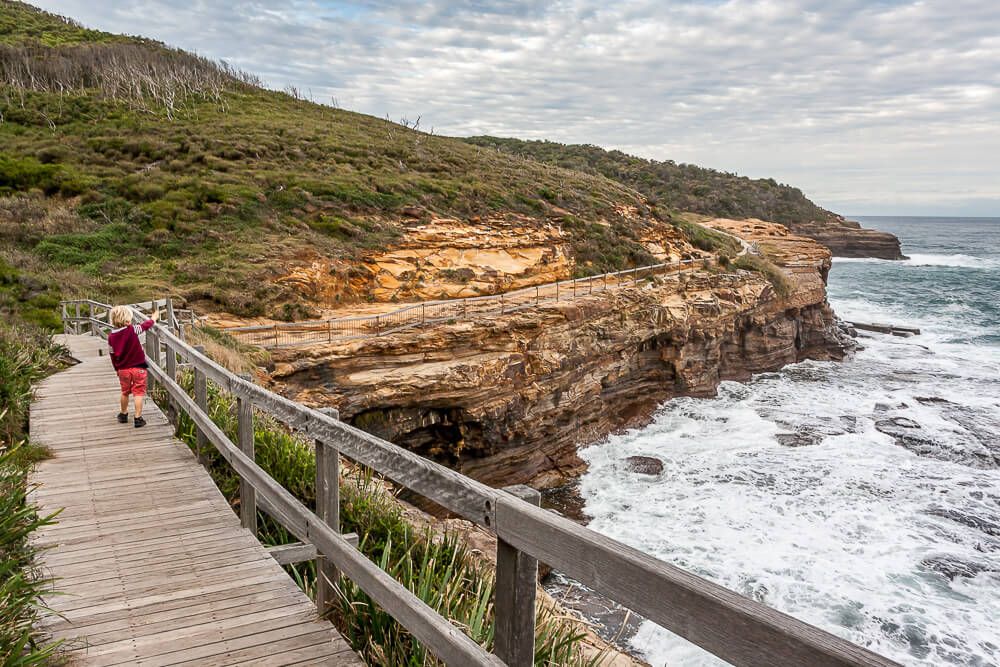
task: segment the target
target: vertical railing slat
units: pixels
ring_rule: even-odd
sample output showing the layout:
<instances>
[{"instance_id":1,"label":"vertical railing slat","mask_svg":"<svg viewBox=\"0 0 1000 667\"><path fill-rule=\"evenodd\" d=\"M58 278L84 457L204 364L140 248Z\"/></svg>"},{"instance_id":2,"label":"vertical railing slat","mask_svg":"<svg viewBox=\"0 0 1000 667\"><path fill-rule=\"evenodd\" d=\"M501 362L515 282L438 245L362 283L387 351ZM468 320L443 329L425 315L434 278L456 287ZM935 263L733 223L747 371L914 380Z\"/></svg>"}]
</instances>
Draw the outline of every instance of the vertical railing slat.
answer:
<instances>
[{"instance_id":1,"label":"vertical railing slat","mask_svg":"<svg viewBox=\"0 0 1000 667\"><path fill-rule=\"evenodd\" d=\"M534 663L535 605L538 570L538 560L498 538L497 549L495 600L495 655L511 667L531 667ZM536 506L540 505L540 492L523 484L504 488L510 493Z\"/></svg>"},{"instance_id":2,"label":"vertical railing slat","mask_svg":"<svg viewBox=\"0 0 1000 667\"><path fill-rule=\"evenodd\" d=\"M250 400L239 395L237 399L238 421L238 445L241 451L250 459L255 461L254 446L254 428L253 405ZM257 530L256 491L246 480L241 478L239 488L241 525L256 537ZM248 380L250 376L240 376Z\"/></svg>"},{"instance_id":3,"label":"vertical railing slat","mask_svg":"<svg viewBox=\"0 0 1000 667\"><path fill-rule=\"evenodd\" d=\"M315 443L316 467L316 512L319 518L335 531L340 532L339 509L339 451L329 444L317 439ZM320 555L317 559L317 578L316 601L317 610L321 615L328 612L334 599L333 587L340 576L335 566ZM337 417L336 410L322 409L319 411Z\"/></svg>"},{"instance_id":4,"label":"vertical railing slat","mask_svg":"<svg viewBox=\"0 0 1000 667\"><path fill-rule=\"evenodd\" d=\"M199 364L193 364L194 372L194 386L195 400L200 410L209 415L208 406L207 376ZM196 427L196 454L199 460L203 465L207 464L208 439L202 430ZM200 353L204 353L204 346L198 345L193 348Z\"/></svg>"}]
</instances>

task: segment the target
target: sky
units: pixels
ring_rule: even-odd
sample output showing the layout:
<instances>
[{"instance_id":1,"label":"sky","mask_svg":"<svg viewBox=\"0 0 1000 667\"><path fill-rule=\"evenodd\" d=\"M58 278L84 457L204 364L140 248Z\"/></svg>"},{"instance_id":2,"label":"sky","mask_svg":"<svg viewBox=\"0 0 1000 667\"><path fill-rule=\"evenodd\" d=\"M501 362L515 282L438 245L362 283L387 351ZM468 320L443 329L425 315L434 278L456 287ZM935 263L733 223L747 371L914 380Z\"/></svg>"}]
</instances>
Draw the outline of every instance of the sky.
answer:
<instances>
[{"instance_id":1,"label":"sky","mask_svg":"<svg viewBox=\"0 0 1000 667\"><path fill-rule=\"evenodd\" d=\"M128 0L35 0L38 5L98 29L148 36L258 74L274 89L294 86L316 101L395 120L420 118L420 129L456 136L486 134L599 145L658 160L670 159L793 184L821 205L848 215L1000 215L1000 3L996 0L639 0L617 3L606 0L392 1Z\"/></svg>"}]
</instances>

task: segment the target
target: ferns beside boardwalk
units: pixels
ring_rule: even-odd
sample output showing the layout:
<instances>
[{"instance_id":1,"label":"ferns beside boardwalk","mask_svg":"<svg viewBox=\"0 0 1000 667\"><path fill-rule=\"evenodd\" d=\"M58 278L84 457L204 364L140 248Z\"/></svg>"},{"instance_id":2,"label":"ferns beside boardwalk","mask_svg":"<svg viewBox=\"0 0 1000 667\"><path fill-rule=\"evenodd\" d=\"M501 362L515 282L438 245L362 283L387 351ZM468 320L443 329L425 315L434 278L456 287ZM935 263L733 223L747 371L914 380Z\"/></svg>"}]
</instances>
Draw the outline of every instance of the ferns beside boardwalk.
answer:
<instances>
[{"instance_id":1,"label":"ferns beside boardwalk","mask_svg":"<svg viewBox=\"0 0 1000 667\"><path fill-rule=\"evenodd\" d=\"M341 531L358 533L360 551L485 648L492 648L494 627L493 607L494 573L471 554L458 536L449 532L439 537L416 529L407 522L401 508L372 475L355 466L341 483ZM439 664L427 650L351 581L341 581L331 619L368 664L390 666ZM260 466L308 507L315 505L315 458L312 443L294 435L270 416L255 414L255 457ZM538 606L536 622L536 665L575 665L596 664L597 660L584 657L579 649L584 636L578 626L543 606ZM209 385L209 414L232 440L237 436L237 416L234 398ZM239 480L222 456L210 446L207 453L208 469L225 496L234 504L238 496ZM263 512L258 512L258 536L265 545L291 543L295 538ZM315 565L311 562L286 567L302 588L310 595L315 595ZM178 420L178 436L192 448L196 446L196 431L193 422L183 413ZM181 377L181 384L189 393L193 392L193 376L188 372Z\"/></svg>"},{"instance_id":2,"label":"ferns beside boardwalk","mask_svg":"<svg viewBox=\"0 0 1000 667\"><path fill-rule=\"evenodd\" d=\"M36 632L35 624L42 610L41 595L51 586L36 564L36 553L29 540L30 535L40 527L53 522L55 514L41 516L28 499L30 488L27 477L32 465L45 455L43 451L26 443L24 439L33 384L60 362L65 349L53 344L49 335L34 327L1 323L0 328L0 665L24 667L45 664L57 653L59 643L47 642Z\"/></svg>"}]
</instances>

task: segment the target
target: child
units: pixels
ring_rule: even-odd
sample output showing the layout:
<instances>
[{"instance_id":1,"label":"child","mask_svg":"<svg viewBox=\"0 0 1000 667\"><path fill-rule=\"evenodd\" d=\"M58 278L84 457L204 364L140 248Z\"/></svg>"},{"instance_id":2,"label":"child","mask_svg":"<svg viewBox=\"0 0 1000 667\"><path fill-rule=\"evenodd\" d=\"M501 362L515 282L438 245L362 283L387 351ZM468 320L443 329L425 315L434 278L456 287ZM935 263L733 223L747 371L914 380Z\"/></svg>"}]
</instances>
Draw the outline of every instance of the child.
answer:
<instances>
[{"instance_id":1,"label":"child","mask_svg":"<svg viewBox=\"0 0 1000 667\"><path fill-rule=\"evenodd\" d=\"M134 396L135 410L134 427L138 428L147 424L142 417L143 403L147 385L147 367L145 353L137 335L151 328L159 316L159 311L154 312L150 318L141 324L132 325L133 311L129 306L120 305L114 307L110 313L110 322L114 328L108 335L111 361L117 373L121 387L120 412L117 417L120 423L128 423L128 403L130 394Z\"/></svg>"}]
</instances>

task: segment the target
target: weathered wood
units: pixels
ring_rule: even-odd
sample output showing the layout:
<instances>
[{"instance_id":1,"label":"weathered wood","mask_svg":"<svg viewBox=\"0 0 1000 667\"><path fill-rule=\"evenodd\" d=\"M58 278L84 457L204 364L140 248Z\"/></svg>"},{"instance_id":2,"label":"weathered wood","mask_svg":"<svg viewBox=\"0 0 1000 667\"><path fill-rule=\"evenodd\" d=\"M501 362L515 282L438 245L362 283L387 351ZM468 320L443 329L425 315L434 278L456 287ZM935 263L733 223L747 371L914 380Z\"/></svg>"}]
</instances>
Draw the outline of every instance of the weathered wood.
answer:
<instances>
[{"instance_id":1,"label":"weathered wood","mask_svg":"<svg viewBox=\"0 0 1000 667\"><path fill-rule=\"evenodd\" d=\"M255 460L254 445L254 428L253 405L247 398L237 397L238 411L238 435L239 447L243 454L251 461ZM240 514L242 526L253 535L257 534L257 514L256 491L252 483L241 476L239 492L240 498Z\"/></svg>"},{"instance_id":2,"label":"weathered wood","mask_svg":"<svg viewBox=\"0 0 1000 667\"><path fill-rule=\"evenodd\" d=\"M318 552L329 560L446 664L463 665L503 665L501 661L484 650L415 595L361 554L338 533L321 521L289 492L271 478L230 441L208 416L198 410L192 399L158 367L151 365L150 370L164 385L193 420L202 427L210 441L241 477L256 488L265 510L301 541L314 543Z\"/></svg>"},{"instance_id":3,"label":"weathered wood","mask_svg":"<svg viewBox=\"0 0 1000 667\"><path fill-rule=\"evenodd\" d=\"M177 331L177 324L173 307L172 298L167 297L165 301L166 315L166 326L173 331Z\"/></svg>"},{"instance_id":4,"label":"weathered wood","mask_svg":"<svg viewBox=\"0 0 1000 667\"><path fill-rule=\"evenodd\" d=\"M315 559L317 555L316 547L312 544L296 543L271 547L266 550L279 564L284 565L293 564Z\"/></svg>"},{"instance_id":5,"label":"weathered wood","mask_svg":"<svg viewBox=\"0 0 1000 667\"><path fill-rule=\"evenodd\" d=\"M148 362L155 365L160 365L160 346L159 337L152 328L145 332L146 348L146 354ZM149 373L149 389L152 390L157 386L155 378Z\"/></svg>"},{"instance_id":6,"label":"weathered wood","mask_svg":"<svg viewBox=\"0 0 1000 667\"><path fill-rule=\"evenodd\" d=\"M314 545L297 542L295 543L271 547L267 549L269 554L282 565L292 564L317 559L318 553ZM342 536L348 543L357 548L359 541L357 533L344 533Z\"/></svg>"},{"instance_id":7,"label":"weathered wood","mask_svg":"<svg viewBox=\"0 0 1000 667\"><path fill-rule=\"evenodd\" d=\"M650 556L554 514L507 495L498 501L496 530L499 538L516 548L536 556L539 560L733 664L764 667L776 665L845 666L889 666L897 663Z\"/></svg>"},{"instance_id":8,"label":"weathered wood","mask_svg":"<svg viewBox=\"0 0 1000 667\"><path fill-rule=\"evenodd\" d=\"M316 503L316 515L335 531L339 533L339 452L322 441L315 441L316 471L315 475ZM321 555L317 560L317 575L316 604L318 612L322 615L328 612L334 599L334 587L339 577L335 565Z\"/></svg>"},{"instance_id":9,"label":"weathered wood","mask_svg":"<svg viewBox=\"0 0 1000 667\"><path fill-rule=\"evenodd\" d=\"M495 643L494 654L511 667L531 667L534 663L535 617L535 605L538 574L538 560L500 538L497 543L495 602ZM505 488L509 492L527 503L536 506L540 504L541 494L536 490L524 484Z\"/></svg>"},{"instance_id":10,"label":"weathered wood","mask_svg":"<svg viewBox=\"0 0 1000 667\"><path fill-rule=\"evenodd\" d=\"M193 366L195 402L203 412L208 413L208 403L207 380L206 376L203 370L197 366ZM201 430L196 428L196 454L198 459L203 465L207 465L207 449L208 441L204 434ZM197 351L204 353L204 348L201 346L194 346Z\"/></svg>"},{"instance_id":11,"label":"weathered wood","mask_svg":"<svg viewBox=\"0 0 1000 667\"><path fill-rule=\"evenodd\" d=\"M137 431L107 418L119 392L109 360L97 354L106 344L98 338L70 336L67 341L79 363L43 381L31 411L32 439L53 449L54 457L39 464L33 475L32 499L45 513L64 506L58 523L40 528L35 538L42 551L40 565L58 581L58 594L44 600L54 611L40 626L55 639L65 639L66 660L75 664L175 664L181 651L199 664L229 664L242 660L262 664L296 664L308 655L314 664L359 665L358 660L328 622L317 619L313 605L257 541L248 535L205 470L197 466L189 449L177 441L155 402L146 404L147 427ZM157 366L151 375L166 383L166 372Z\"/></svg>"}]
</instances>

